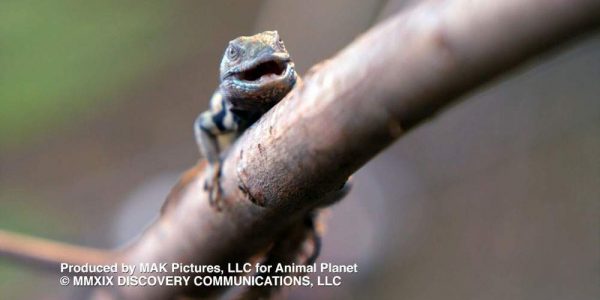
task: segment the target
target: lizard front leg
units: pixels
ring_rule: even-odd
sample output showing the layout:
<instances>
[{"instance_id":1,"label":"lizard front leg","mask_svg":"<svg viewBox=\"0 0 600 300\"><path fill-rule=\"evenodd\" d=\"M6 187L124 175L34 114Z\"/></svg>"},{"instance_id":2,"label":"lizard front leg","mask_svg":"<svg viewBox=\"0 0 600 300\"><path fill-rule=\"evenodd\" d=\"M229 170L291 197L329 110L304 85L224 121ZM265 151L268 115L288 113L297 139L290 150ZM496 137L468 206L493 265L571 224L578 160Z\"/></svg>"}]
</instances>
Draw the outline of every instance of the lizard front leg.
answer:
<instances>
[{"instance_id":1,"label":"lizard front leg","mask_svg":"<svg viewBox=\"0 0 600 300\"><path fill-rule=\"evenodd\" d=\"M207 175L204 185L204 189L209 192L209 201L210 205L220 209L221 190L219 181L221 170L221 160L219 155L220 151L217 136L220 132L213 120L213 114L209 110L199 115L194 124L195 138L201 152L208 162Z\"/></svg>"}]
</instances>

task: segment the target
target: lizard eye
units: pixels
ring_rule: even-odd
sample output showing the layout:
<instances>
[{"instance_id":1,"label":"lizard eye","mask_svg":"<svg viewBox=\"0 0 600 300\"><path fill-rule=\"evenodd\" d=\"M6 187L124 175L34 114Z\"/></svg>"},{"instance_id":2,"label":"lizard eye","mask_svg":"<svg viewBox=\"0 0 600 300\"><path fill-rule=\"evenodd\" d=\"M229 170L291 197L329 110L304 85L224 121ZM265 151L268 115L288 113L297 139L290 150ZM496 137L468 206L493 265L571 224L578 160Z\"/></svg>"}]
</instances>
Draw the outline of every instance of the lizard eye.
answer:
<instances>
[{"instance_id":1,"label":"lizard eye","mask_svg":"<svg viewBox=\"0 0 600 300\"><path fill-rule=\"evenodd\" d=\"M285 46L281 38L280 37L277 41L277 44L280 49L285 50Z\"/></svg>"},{"instance_id":2,"label":"lizard eye","mask_svg":"<svg viewBox=\"0 0 600 300\"><path fill-rule=\"evenodd\" d=\"M239 50L238 48L234 46L230 46L227 50L227 57L231 60L236 60L239 56Z\"/></svg>"}]
</instances>

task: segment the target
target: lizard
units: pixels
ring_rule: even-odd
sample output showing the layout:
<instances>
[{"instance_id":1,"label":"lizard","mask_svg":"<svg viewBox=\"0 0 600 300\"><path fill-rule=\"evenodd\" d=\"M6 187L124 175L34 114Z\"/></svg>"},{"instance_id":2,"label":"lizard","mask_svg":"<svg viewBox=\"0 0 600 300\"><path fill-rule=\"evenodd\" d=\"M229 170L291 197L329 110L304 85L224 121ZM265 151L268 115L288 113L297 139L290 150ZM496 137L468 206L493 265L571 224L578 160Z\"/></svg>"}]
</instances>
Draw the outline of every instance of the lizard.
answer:
<instances>
[{"instance_id":1,"label":"lizard","mask_svg":"<svg viewBox=\"0 0 600 300\"><path fill-rule=\"evenodd\" d=\"M241 36L229 42L220 64L220 84L210 99L208 110L200 114L194 123L194 129L195 137L201 153L208 162L207 171L208 175L203 188L208 191L210 204L220 210L221 190L219 184L221 161L220 154L224 152L242 133L288 93L300 79L295 70L295 66L277 31L266 31L252 36Z\"/></svg>"},{"instance_id":2,"label":"lizard","mask_svg":"<svg viewBox=\"0 0 600 300\"><path fill-rule=\"evenodd\" d=\"M200 151L207 161L206 171L207 175L203 188L209 193L209 202L217 211L221 209L221 190L219 183L221 168L221 155L240 135L266 112L285 97L301 79L297 73L293 61L277 31L266 31L252 36L241 36L229 42L220 64L220 83L210 100L208 110L201 113L194 123L195 138ZM313 264L320 252L321 240L317 222L318 213L316 208L308 212L300 224L293 225L274 242L271 252L266 255L266 262L286 261L290 264L304 255L303 264ZM327 206L343 198L351 187L347 182L339 191L328 197ZM312 240L312 253L306 256L300 248L304 248L304 242ZM290 249L290 244L295 245L296 249ZM271 291L260 291L259 293L271 293Z\"/></svg>"}]
</instances>

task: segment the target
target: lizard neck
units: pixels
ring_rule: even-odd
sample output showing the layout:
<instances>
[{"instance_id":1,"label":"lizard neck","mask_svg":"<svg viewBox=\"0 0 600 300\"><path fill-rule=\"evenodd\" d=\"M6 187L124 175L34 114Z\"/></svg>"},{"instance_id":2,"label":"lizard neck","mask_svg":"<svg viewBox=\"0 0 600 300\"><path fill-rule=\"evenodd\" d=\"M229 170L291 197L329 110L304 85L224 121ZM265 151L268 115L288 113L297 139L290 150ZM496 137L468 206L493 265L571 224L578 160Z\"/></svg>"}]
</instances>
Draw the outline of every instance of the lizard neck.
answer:
<instances>
[{"instance_id":1,"label":"lizard neck","mask_svg":"<svg viewBox=\"0 0 600 300\"><path fill-rule=\"evenodd\" d=\"M268 109L264 110L260 110L252 109L254 110L236 109L230 109L234 117L235 122L238 123L239 129L238 131L242 132L244 130L249 127L259 119Z\"/></svg>"}]
</instances>

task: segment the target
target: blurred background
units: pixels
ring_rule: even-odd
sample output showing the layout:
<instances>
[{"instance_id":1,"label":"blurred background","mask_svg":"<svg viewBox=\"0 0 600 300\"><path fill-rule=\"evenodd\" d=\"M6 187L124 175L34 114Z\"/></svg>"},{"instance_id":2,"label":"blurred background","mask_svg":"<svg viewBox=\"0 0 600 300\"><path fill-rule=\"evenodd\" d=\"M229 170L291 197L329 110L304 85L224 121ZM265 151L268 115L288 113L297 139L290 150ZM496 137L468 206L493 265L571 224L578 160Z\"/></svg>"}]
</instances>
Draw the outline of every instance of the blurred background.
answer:
<instances>
[{"instance_id":1,"label":"blurred background","mask_svg":"<svg viewBox=\"0 0 600 300\"><path fill-rule=\"evenodd\" d=\"M65 0L49 1L5 0L0 2L0 228L104 249L118 246L133 238L157 216L160 204L180 174L200 157L192 135L192 122L205 107L218 79L218 64L229 39L271 29L279 30L301 74L318 61L327 58L377 22L418 1L380 0L277 1L273 0L227 1L85 1ZM341 288L295 288L290 293L290 299L598 299L600 295L600 82L600 35L586 37L538 59L487 85L427 124L411 132L356 173L353 193L326 213L328 225L321 262L358 263L359 273L345 276ZM87 291L60 287L56 276L0 259L0 299L81 299Z\"/></svg>"}]
</instances>

